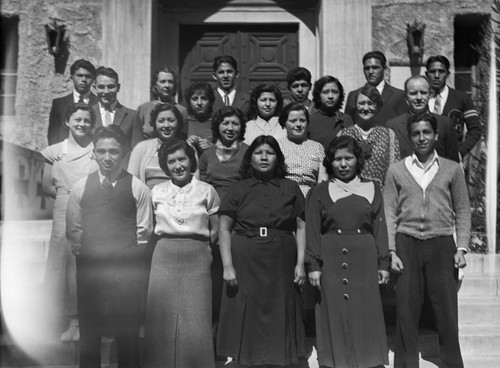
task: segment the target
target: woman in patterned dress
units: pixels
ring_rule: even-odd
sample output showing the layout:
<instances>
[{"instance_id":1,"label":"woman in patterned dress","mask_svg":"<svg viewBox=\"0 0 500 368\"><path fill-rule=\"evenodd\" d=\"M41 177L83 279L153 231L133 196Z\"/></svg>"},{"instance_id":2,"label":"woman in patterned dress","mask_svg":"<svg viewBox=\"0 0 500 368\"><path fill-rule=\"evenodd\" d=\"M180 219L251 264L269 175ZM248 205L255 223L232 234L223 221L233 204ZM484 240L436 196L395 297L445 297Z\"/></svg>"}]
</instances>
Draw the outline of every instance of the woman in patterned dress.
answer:
<instances>
[{"instance_id":1,"label":"woman in patterned dress","mask_svg":"<svg viewBox=\"0 0 500 368\"><path fill-rule=\"evenodd\" d=\"M66 341L79 340L79 333L76 300L76 267L75 258L71 253L69 244L66 238L66 212L69 195L73 185L79 180L97 169L97 165L93 157L93 148L91 131L95 123L94 110L84 103L78 103L69 107L66 112L65 123L69 128L69 137L62 142L49 146L40 152L51 167L51 171L44 173L45 178L50 177L47 191L55 197L53 212L53 221L44 282L49 299L59 320L61 314L69 317L69 327L61 336L61 340ZM62 320L55 323L59 328Z\"/></svg>"},{"instance_id":2,"label":"woman in patterned dress","mask_svg":"<svg viewBox=\"0 0 500 368\"><path fill-rule=\"evenodd\" d=\"M323 164L324 154L324 149L323 145L315 141L308 139L309 113L306 107L302 104L298 102L293 102L285 106L279 118L279 122L287 132L287 137L277 140L283 152L287 169L287 177L298 184L305 198L310 191L317 183L329 179ZM307 280L301 287L303 316L305 322L306 332L308 336L313 336L315 327L314 316L314 308L315 304L314 293L314 289Z\"/></svg>"},{"instance_id":3,"label":"woman in patterned dress","mask_svg":"<svg viewBox=\"0 0 500 368\"><path fill-rule=\"evenodd\" d=\"M400 160L400 155L399 142L393 130L386 127L380 126L375 117L383 105L383 101L380 94L376 88L369 85L366 85L360 89L357 100L357 110L355 118L355 125L342 129L337 136L347 135L353 137L362 146L364 153L366 162L360 176L365 179L372 180L382 189L384 184L386 174L390 165Z\"/></svg>"}]
</instances>

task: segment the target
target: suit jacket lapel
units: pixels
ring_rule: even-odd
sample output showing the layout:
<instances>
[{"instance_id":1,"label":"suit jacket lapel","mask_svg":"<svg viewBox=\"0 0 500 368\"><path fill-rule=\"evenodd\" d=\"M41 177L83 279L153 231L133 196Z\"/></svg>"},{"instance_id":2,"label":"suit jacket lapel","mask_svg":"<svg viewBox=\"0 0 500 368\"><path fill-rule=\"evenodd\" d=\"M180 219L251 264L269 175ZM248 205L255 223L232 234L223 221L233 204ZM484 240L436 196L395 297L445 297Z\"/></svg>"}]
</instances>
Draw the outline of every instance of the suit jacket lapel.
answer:
<instances>
[{"instance_id":1,"label":"suit jacket lapel","mask_svg":"<svg viewBox=\"0 0 500 368\"><path fill-rule=\"evenodd\" d=\"M393 92L389 85L386 83L384 87L381 95L382 99L384 102L388 101Z\"/></svg>"},{"instance_id":2,"label":"suit jacket lapel","mask_svg":"<svg viewBox=\"0 0 500 368\"><path fill-rule=\"evenodd\" d=\"M113 121L113 125L115 125L120 126L122 123L127 113L126 110L126 108L118 102L117 101L115 115Z\"/></svg>"},{"instance_id":3,"label":"suit jacket lapel","mask_svg":"<svg viewBox=\"0 0 500 368\"><path fill-rule=\"evenodd\" d=\"M99 105L97 102L96 104L92 105L92 107L94 111L96 120L95 123L94 127L96 128L101 127L103 126L100 112Z\"/></svg>"}]
</instances>

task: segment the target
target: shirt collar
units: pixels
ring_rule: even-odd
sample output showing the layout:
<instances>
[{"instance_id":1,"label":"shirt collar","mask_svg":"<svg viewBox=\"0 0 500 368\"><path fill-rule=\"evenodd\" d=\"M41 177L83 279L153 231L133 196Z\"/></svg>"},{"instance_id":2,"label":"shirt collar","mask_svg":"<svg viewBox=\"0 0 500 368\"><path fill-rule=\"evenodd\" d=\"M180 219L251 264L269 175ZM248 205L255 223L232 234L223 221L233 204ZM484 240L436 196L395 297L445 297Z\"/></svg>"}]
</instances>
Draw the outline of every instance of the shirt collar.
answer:
<instances>
[{"instance_id":1,"label":"shirt collar","mask_svg":"<svg viewBox=\"0 0 500 368\"><path fill-rule=\"evenodd\" d=\"M116 110L116 108L118 101L115 101L110 107L110 112L113 112L113 114ZM100 102L99 103L99 108L101 113L105 111L106 111L106 109L104 105Z\"/></svg>"},{"instance_id":2,"label":"shirt collar","mask_svg":"<svg viewBox=\"0 0 500 368\"><path fill-rule=\"evenodd\" d=\"M433 150L433 154L432 152L433 157L427 167L424 167L423 165L418 159L415 153L414 152L411 156L411 164L420 168L426 171L427 170L436 163L439 165L440 162L439 157L436 151L437 150Z\"/></svg>"},{"instance_id":3,"label":"shirt collar","mask_svg":"<svg viewBox=\"0 0 500 368\"><path fill-rule=\"evenodd\" d=\"M73 101L74 101L78 102L80 98L80 93L79 93L75 90L73 90ZM90 98L90 91L87 92L87 93L83 95L83 99L85 100L89 100Z\"/></svg>"},{"instance_id":4,"label":"shirt collar","mask_svg":"<svg viewBox=\"0 0 500 368\"><path fill-rule=\"evenodd\" d=\"M112 174L109 178L110 180L113 184L116 183L123 170L121 169L119 169L112 173ZM101 172L100 168L99 170L98 168L98 174L100 182L102 183L105 177Z\"/></svg>"},{"instance_id":5,"label":"shirt collar","mask_svg":"<svg viewBox=\"0 0 500 368\"><path fill-rule=\"evenodd\" d=\"M227 92L228 97L233 98L235 96L236 92L236 88L233 88L228 94ZM218 87L217 89L222 98L223 97L226 95L226 91L225 91Z\"/></svg>"},{"instance_id":6,"label":"shirt collar","mask_svg":"<svg viewBox=\"0 0 500 368\"><path fill-rule=\"evenodd\" d=\"M437 93L434 97L434 98L438 95L442 96L441 97L441 100L446 100L449 93L449 87L446 85L445 85L442 90Z\"/></svg>"},{"instance_id":7,"label":"shirt collar","mask_svg":"<svg viewBox=\"0 0 500 368\"><path fill-rule=\"evenodd\" d=\"M260 183L264 183L254 177L250 177L252 178L249 178L249 187L253 187ZM280 182L279 178L273 178L268 182L270 183L277 187L280 187Z\"/></svg>"},{"instance_id":8,"label":"shirt collar","mask_svg":"<svg viewBox=\"0 0 500 368\"><path fill-rule=\"evenodd\" d=\"M379 92L381 96L386 83L385 82L384 78L376 87L376 88Z\"/></svg>"}]
</instances>

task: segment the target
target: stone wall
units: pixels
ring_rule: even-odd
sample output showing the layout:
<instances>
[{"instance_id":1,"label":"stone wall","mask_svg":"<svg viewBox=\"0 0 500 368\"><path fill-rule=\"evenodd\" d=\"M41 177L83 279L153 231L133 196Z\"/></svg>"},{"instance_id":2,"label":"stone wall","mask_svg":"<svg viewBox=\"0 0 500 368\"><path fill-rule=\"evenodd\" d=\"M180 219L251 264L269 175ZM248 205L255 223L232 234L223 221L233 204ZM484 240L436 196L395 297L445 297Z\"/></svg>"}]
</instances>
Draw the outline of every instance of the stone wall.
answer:
<instances>
[{"instance_id":1,"label":"stone wall","mask_svg":"<svg viewBox=\"0 0 500 368\"><path fill-rule=\"evenodd\" d=\"M98 65L102 57L102 25L101 16L103 4L103 0L88 0L84 1L62 0L2 0L1 5L2 16L17 16L19 20L19 44L16 110L16 119L2 121L2 138L6 140L34 150L43 149L47 144L46 135L52 98L61 97L72 91L72 84L69 71L70 66L76 59L85 58ZM58 71L55 70L56 60L48 51L46 38L45 25L54 22L66 26L65 38L68 52L66 56L67 60L58 60Z\"/></svg>"},{"instance_id":2,"label":"stone wall","mask_svg":"<svg viewBox=\"0 0 500 368\"><path fill-rule=\"evenodd\" d=\"M392 65L409 65L408 49L406 39L408 22L413 24L415 20L426 24L424 39L424 62L429 56L439 54L448 56L452 61L454 46L454 19L456 15L473 13L480 14L491 14L491 0L372 0L372 10L373 14L372 29L373 48L383 51Z\"/></svg>"}]
</instances>

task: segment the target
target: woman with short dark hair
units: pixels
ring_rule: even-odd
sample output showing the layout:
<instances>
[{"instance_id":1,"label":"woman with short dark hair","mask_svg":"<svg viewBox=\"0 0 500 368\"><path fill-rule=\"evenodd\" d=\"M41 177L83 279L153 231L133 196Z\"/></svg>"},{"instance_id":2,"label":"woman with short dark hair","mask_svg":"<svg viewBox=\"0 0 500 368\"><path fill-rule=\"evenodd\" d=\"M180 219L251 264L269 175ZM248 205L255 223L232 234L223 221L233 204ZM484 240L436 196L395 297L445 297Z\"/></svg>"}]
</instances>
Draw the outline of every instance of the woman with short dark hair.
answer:
<instances>
[{"instance_id":1,"label":"woman with short dark hair","mask_svg":"<svg viewBox=\"0 0 500 368\"><path fill-rule=\"evenodd\" d=\"M241 168L241 173L244 179L233 184L225 196L220 209L220 247L224 269L223 276L225 281L217 340L217 350L219 355L231 357L236 363L246 365L273 365L282 366L299 362L299 357L305 356L304 329L301 317L300 294L295 284L301 285L305 277L303 261L305 245L305 224L303 218L304 198L297 184L286 178L286 168L283 155L277 142L272 136L259 136L252 143L245 154Z\"/></svg>"},{"instance_id":2,"label":"woman with short dark hair","mask_svg":"<svg viewBox=\"0 0 500 368\"><path fill-rule=\"evenodd\" d=\"M314 140L322 144L326 148L339 131L343 128L354 125L351 117L345 114L340 111L345 98L344 88L338 79L332 76L328 75L320 78L314 84L312 93L314 106L310 111L310 116L309 135L310 139Z\"/></svg>"},{"instance_id":3,"label":"woman with short dark hair","mask_svg":"<svg viewBox=\"0 0 500 368\"><path fill-rule=\"evenodd\" d=\"M178 109L173 105L168 103L158 105L151 111L151 116L149 121L153 130L154 138L139 142L134 148L129 159L128 171L133 175L137 177L151 189L155 185L169 179L169 178L162 169L159 164L158 149L165 143L171 142L181 137L184 124L182 116Z\"/></svg>"},{"instance_id":4,"label":"woman with short dark hair","mask_svg":"<svg viewBox=\"0 0 500 368\"><path fill-rule=\"evenodd\" d=\"M250 105L249 120L246 127L245 144L250 145L257 136L264 135L268 135L272 136L276 139L280 139L286 135L285 131L280 125L278 121L283 105L283 99L279 89L275 84L269 83L259 85L251 91L250 98Z\"/></svg>"},{"instance_id":5,"label":"woman with short dark hair","mask_svg":"<svg viewBox=\"0 0 500 368\"><path fill-rule=\"evenodd\" d=\"M152 189L151 194L155 216L155 224L154 233L157 240L152 259L147 301L144 358L144 367L203 368L215 367L213 351L212 328L212 282L210 274L212 259L210 244L217 242L219 198L214 188L208 184L200 181L193 176L197 166L195 150L184 141L174 140L173 142L163 143L159 151L159 165L171 179L157 185Z\"/></svg>"},{"instance_id":6,"label":"woman with short dark hair","mask_svg":"<svg viewBox=\"0 0 500 368\"><path fill-rule=\"evenodd\" d=\"M330 176L330 180L318 184L311 192L306 205L307 260L310 270L308 275L310 283L319 289L321 295L316 306L316 343L319 365L323 367L358 367L363 368L376 367L388 364L388 351L384 319L379 286L388 282L390 261L388 246L388 237L381 191L374 182L359 178L364 162L362 149L355 139L348 136L342 136L334 139L327 148L325 154L324 165Z\"/></svg>"}]
</instances>

